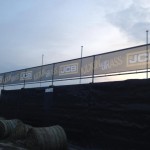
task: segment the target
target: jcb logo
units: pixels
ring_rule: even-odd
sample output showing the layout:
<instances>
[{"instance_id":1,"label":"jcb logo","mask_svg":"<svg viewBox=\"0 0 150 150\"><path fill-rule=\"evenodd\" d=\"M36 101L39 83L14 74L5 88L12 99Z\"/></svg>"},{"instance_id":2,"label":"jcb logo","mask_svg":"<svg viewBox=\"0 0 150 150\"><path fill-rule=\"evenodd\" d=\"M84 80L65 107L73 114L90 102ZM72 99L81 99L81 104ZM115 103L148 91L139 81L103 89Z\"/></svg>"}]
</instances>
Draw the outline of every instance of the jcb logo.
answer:
<instances>
[{"instance_id":1,"label":"jcb logo","mask_svg":"<svg viewBox=\"0 0 150 150\"><path fill-rule=\"evenodd\" d=\"M132 66L144 65L145 64L146 66L147 58L149 62L150 60L150 53L148 50L148 55L146 51L138 51L140 52L136 52L127 54L127 67L131 67L129 66L133 67Z\"/></svg>"},{"instance_id":2,"label":"jcb logo","mask_svg":"<svg viewBox=\"0 0 150 150\"><path fill-rule=\"evenodd\" d=\"M59 75L65 75L70 74L74 74L78 73L78 63L73 63L75 64L69 64L60 66L59 69Z\"/></svg>"},{"instance_id":3,"label":"jcb logo","mask_svg":"<svg viewBox=\"0 0 150 150\"><path fill-rule=\"evenodd\" d=\"M20 80L28 80L32 79L32 71L28 71L26 72L22 72L20 75Z\"/></svg>"}]
</instances>

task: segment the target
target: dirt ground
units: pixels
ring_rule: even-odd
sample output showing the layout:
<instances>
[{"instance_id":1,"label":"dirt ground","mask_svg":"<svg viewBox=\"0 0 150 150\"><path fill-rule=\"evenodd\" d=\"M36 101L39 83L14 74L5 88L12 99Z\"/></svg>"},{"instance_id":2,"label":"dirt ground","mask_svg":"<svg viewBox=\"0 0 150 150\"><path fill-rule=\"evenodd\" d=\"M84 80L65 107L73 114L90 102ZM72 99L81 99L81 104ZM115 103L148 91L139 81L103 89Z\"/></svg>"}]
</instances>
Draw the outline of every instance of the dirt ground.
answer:
<instances>
[{"instance_id":1,"label":"dirt ground","mask_svg":"<svg viewBox=\"0 0 150 150\"><path fill-rule=\"evenodd\" d=\"M10 142L6 143L0 143L0 150L28 150L25 148L21 147L16 144L14 144Z\"/></svg>"},{"instance_id":2,"label":"dirt ground","mask_svg":"<svg viewBox=\"0 0 150 150\"><path fill-rule=\"evenodd\" d=\"M0 142L0 150L30 150L26 148L25 148L22 143L21 141L16 142L18 143L6 142ZM76 146L71 144L71 146L69 143L68 148L68 150L85 150L83 148Z\"/></svg>"}]
</instances>

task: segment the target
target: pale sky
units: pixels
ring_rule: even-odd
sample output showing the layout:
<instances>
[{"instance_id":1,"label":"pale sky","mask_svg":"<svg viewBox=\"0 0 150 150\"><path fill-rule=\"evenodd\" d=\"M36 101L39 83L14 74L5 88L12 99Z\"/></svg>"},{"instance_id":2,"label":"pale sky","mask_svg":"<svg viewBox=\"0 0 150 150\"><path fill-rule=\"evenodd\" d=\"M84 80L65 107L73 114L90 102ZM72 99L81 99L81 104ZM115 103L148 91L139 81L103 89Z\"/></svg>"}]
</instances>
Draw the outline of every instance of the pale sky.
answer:
<instances>
[{"instance_id":1,"label":"pale sky","mask_svg":"<svg viewBox=\"0 0 150 150\"><path fill-rule=\"evenodd\" d=\"M87 56L120 49L145 44L146 34L146 30L150 30L150 5L149 0L0 0L0 73L42 65L42 54L44 54L44 64L50 64L56 62L72 59L80 57L81 47L83 44L83 56Z\"/></svg>"}]
</instances>

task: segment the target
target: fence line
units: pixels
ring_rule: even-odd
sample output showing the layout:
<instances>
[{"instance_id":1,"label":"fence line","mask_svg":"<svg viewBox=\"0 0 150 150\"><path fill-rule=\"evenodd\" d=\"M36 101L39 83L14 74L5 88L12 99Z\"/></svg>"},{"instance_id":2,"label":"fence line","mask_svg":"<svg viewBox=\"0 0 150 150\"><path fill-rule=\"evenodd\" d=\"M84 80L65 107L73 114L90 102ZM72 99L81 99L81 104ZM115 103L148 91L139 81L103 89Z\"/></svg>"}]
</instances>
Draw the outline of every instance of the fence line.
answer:
<instances>
[{"instance_id":1,"label":"fence line","mask_svg":"<svg viewBox=\"0 0 150 150\"><path fill-rule=\"evenodd\" d=\"M148 49L148 45L146 44L147 45L142 45L125 49L120 50L101 54L85 57L66 61L50 64L40 66L31 68L28 68L24 69L0 74L0 87L3 87L13 85L22 85L23 83L24 88L26 84L43 83L47 82L51 82L53 87L54 82L61 81L84 79L90 78L92 79L92 83L94 83L94 78L108 76L113 76L127 74L131 74L138 73L135 71L140 70L145 70L144 72L142 71L142 73L146 72L150 57L148 57L150 54L150 49Z\"/></svg>"}]
</instances>

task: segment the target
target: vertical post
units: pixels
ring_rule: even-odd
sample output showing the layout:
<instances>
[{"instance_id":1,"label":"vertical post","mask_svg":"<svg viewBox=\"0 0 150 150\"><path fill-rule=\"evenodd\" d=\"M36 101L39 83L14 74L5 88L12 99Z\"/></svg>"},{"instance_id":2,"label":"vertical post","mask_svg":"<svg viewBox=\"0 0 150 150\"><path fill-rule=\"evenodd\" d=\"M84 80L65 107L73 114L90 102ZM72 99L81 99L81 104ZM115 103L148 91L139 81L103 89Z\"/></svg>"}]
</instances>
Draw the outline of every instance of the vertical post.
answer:
<instances>
[{"instance_id":1,"label":"vertical post","mask_svg":"<svg viewBox=\"0 0 150 150\"><path fill-rule=\"evenodd\" d=\"M43 65L44 61L44 54L42 54L42 62L41 71L40 84L40 88L41 86L42 74Z\"/></svg>"},{"instance_id":2,"label":"vertical post","mask_svg":"<svg viewBox=\"0 0 150 150\"><path fill-rule=\"evenodd\" d=\"M147 80L148 78L148 67L149 59L148 46L148 30L146 30L146 45L147 57L147 74L146 72L147 76Z\"/></svg>"},{"instance_id":3,"label":"vertical post","mask_svg":"<svg viewBox=\"0 0 150 150\"><path fill-rule=\"evenodd\" d=\"M44 54L42 54L42 65L43 67L44 59Z\"/></svg>"},{"instance_id":4,"label":"vertical post","mask_svg":"<svg viewBox=\"0 0 150 150\"><path fill-rule=\"evenodd\" d=\"M53 85L54 80L55 68L55 64L53 64L53 68L52 81L52 87Z\"/></svg>"},{"instance_id":5,"label":"vertical post","mask_svg":"<svg viewBox=\"0 0 150 150\"><path fill-rule=\"evenodd\" d=\"M80 68L80 83L81 85L81 81L82 71L82 63L83 51L83 46L81 46L81 55Z\"/></svg>"},{"instance_id":6,"label":"vertical post","mask_svg":"<svg viewBox=\"0 0 150 150\"><path fill-rule=\"evenodd\" d=\"M5 72L2 80L4 81L2 81L3 83L3 89L4 91L5 83Z\"/></svg>"},{"instance_id":7,"label":"vertical post","mask_svg":"<svg viewBox=\"0 0 150 150\"><path fill-rule=\"evenodd\" d=\"M92 83L94 83L94 75L95 71L94 73L95 63L95 54L93 57L93 68L92 79Z\"/></svg>"},{"instance_id":8,"label":"vertical post","mask_svg":"<svg viewBox=\"0 0 150 150\"><path fill-rule=\"evenodd\" d=\"M3 91L5 86L3 82Z\"/></svg>"},{"instance_id":9,"label":"vertical post","mask_svg":"<svg viewBox=\"0 0 150 150\"><path fill-rule=\"evenodd\" d=\"M23 89L24 87L25 89L25 85L26 75L26 71L25 69L24 81Z\"/></svg>"}]
</instances>

